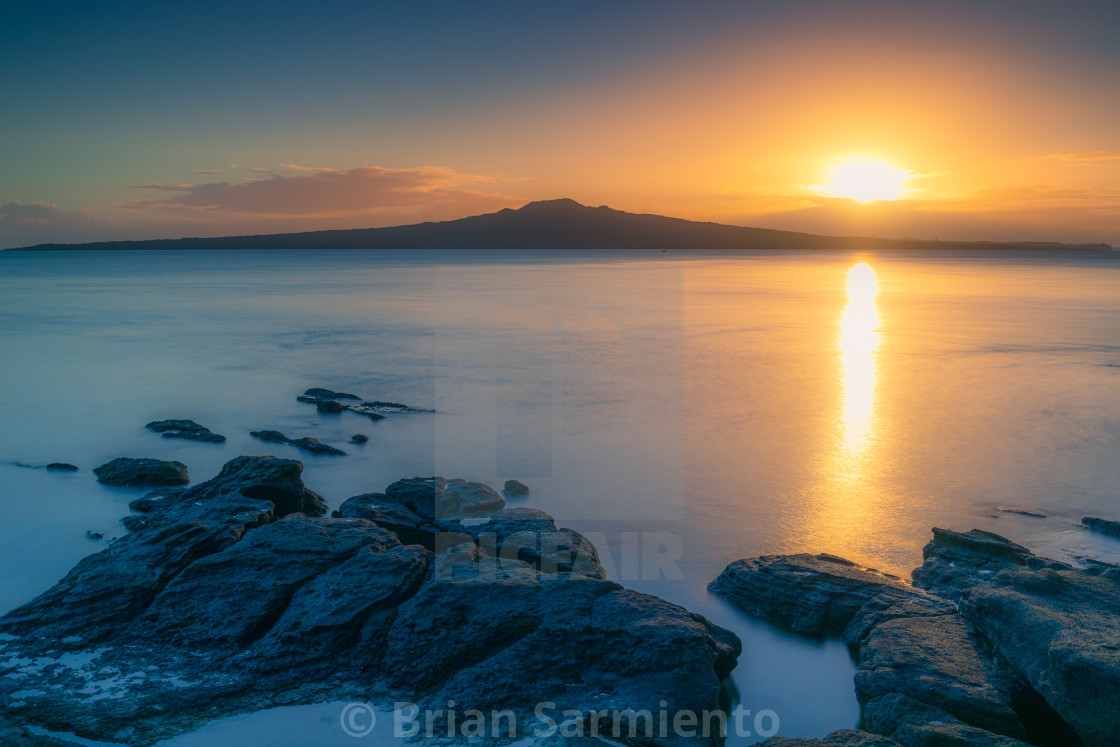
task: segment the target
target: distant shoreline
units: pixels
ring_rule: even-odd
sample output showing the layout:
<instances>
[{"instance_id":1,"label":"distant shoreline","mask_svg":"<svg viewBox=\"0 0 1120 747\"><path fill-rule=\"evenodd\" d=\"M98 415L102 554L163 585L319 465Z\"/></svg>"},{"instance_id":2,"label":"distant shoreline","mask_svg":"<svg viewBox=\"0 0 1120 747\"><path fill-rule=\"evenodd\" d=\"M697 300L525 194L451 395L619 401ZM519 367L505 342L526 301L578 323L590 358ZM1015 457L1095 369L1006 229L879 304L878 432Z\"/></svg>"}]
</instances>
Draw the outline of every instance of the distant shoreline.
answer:
<instances>
[{"instance_id":1,"label":"distant shoreline","mask_svg":"<svg viewBox=\"0 0 1120 747\"><path fill-rule=\"evenodd\" d=\"M625 250L710 251L726 250L803 251L947 250L954 251L1072 251L1113 252L1118 250L1106 243L954 241L831 236L694 221L656 215L627 213L604 206L589 207L567 199L532 202L517 210L507 209L457 220L365 229L329 230L282 234L93 242L73 244L49 243L1 250L7 252L169 250L395 250L418 249L449 250Z\"/></svg>"}]
</instances>

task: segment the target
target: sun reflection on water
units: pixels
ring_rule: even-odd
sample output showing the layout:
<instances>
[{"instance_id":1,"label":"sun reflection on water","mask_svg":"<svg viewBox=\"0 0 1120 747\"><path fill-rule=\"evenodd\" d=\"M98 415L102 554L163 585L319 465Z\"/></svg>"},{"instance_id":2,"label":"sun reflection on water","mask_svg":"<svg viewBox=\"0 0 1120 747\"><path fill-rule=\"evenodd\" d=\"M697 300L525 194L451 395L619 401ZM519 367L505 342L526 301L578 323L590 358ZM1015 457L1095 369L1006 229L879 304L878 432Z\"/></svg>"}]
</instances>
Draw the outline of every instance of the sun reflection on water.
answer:
<instances>
[{"instance_id":1,"label":"sun reflection on water","mask_svg":"<svg viewBox=\"0 0 1120 747\"><path fill-rule=\"evenodd\" d=\"M874 435L875 425L875 398L877 371L877 352L880 342L880 319L876 302L878 287L876 272L866 263L858 263L849 270L847 284L848 303L840 319L838 341L841 363L842 402L840 451L838 457L840 472L853 478L858 477L863 460Z\"/></svg>"}]
</instances>

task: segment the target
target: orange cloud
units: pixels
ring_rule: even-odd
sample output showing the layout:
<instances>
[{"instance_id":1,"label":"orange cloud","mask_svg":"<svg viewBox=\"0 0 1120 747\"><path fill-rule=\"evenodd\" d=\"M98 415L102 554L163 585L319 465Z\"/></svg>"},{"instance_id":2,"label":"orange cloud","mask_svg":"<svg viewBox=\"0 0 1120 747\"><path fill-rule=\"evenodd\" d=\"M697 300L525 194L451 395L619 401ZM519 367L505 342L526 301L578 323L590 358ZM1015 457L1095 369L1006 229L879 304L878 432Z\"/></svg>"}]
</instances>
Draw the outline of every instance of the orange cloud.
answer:
<instances>
[{"instance_id":1,"label":"orange cloud","mask_svg":"<svg viewBox=\"0 0 1120 747\"><path fill-rule=\"evenodd\" d=\"M1048 157L1068 162L1089 163L1098 163L1106 161L1120 160L1120 150L1099 150L1076 153L1054 154Z\"/></svg>"},{"instance_id":2,"label":"orange cloud","mask_svg":"<svg viewBox=\"0 0 1120 747\"><path fill-rule=\"evenodd\" d=\"M235 183L223 182L196 185L186 184L172 186L156 183L139 187L173 193L169 197L131 200L120 206L132 210L186 211L248 216L341 216L374 213L388 209L407 210L430 208L483 211L518 204L523 201L504 195L464 189L463 185L499 181L505 179L462 173L446 167L431 166L401 169L366 166L338 169L282 164L291 174L262 171L267 177Z\"/></svg>"}]
</instances>

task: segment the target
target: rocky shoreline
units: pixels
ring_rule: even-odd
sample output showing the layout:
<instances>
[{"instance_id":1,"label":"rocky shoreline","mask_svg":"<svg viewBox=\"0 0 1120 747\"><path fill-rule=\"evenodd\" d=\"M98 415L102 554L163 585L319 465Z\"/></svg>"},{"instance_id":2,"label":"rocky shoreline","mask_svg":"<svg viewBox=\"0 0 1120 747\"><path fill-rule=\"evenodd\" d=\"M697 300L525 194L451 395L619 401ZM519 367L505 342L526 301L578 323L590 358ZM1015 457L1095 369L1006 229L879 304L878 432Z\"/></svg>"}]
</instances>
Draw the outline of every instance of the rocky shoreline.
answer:
<instances>
[{"instance_id":1,"label":"rocky shoreline","mask_svg":"<svg viewBox=\"0 0 1120 747\"><path fill-rule=\"evenodd\" d=\"M303 485L299 461L246 455L228 462L216 478L190 487L164 489L133 502L127 535L82 560L55 587L0 619L0 719L104 741L149 745L225 715L282 705L337 699L385 703L401 699L438 710L451 700L480 709L511 709L528 730L537 704L552 701L558 709L711 711L721 707L722 686L742 648L737 636L678 606L607 581L592 544L576 532L558 528L546 513L505 507L501 496L481 483L416 477L347 501L330 519L323 499ZM720 740L668 736L642 744L718 744ZM407 527L418 544L401 541Z\"/></svg>"},{"instance_id":2,"label":"rocky shoreline","mask_svg":"<svg viewBox=\"0 0 1120 747\"><path fill-rule=\"evenodd\" d=\"M731 563L709 588L748 614L796 632L844 639L859 661L854 687L863 709L863 731L845 729L822 740L770 739L765 747L864 745L871 747L1028 747L1110 747L1120 733L1120 567L1097 563L1083 569L1038 556L1001 536L977 530L964 533L934 528L934 539L923 549L924 564L913 572L914 585L830 555L765 556Z\"/></svg>"},{"instance_id":3,"label":"rocky shoreline","mask_svg":"<svg viewBox=\"0 0 1120 747\"><path fill-rule=\"evenodd\" d=\"M587 715L605 712L727 712L726 684L743 648L737 636L678 606L609 581L594 544L540 510L505 505L530 494L530 486L510 479L499 492L481 483L438 477L401 478L381 491L352 496L329 515L326 501L303 484L301 462L269 456L240 456L209 481L190 485L186 464L120 457L93 470L100 483L156 489L130 502L125 536L80 561L54 588L0 618L0 744L55 745L64 742L27 732L28 726L143 747L227 715L283 706L343 699L385 705L405 700L437 711L449 702L515 713L519 734L532 733L539 703ZM1092 560L1085 569L1039 556L997 534L934 529L912 583L829 554L769 555L732 562L708 588L746 614L802 635L842 639L859 665L853 684L862 709L860 729L841 729L822 739L770 738L765 747L1109 747L1120 733L1120 567ZM387 414L432 412L316 387L296 398L331 416L348 410L376 422ZM647 736L603 731L614 742L636 746L722 745L722 738L682 735L672 730ZM163 437L221 444L226 438L190 420L165 420L145 426ZM253 431L253 438L331 457L346 453L309 437L292 439L276 431ZM1120 523L1086 516L1084 527L1120 537ZM511 739L481 738L473 744L506 744ZM46 469L76 471L60 462Z\"/></svg>"}]
</instances>

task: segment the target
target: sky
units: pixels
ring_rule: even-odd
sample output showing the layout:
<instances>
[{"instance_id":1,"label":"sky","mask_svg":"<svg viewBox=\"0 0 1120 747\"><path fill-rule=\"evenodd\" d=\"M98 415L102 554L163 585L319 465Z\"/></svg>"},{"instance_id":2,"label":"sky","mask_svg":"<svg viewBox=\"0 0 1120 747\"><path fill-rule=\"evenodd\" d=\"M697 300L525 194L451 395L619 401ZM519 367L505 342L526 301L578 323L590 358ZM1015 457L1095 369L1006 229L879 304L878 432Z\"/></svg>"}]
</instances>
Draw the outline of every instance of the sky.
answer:
<instances>
[{"instance_id":1,"label":"sky","mask_svg":"<svg viewBox=\"0 0 1120 747\"><path fill-rule=\"evenodd\" d=\"M562 196L628 211L818 233L954 239L1120 242L1120 4L1113 0L1059 2L1027 0L823 0L479 2L101 2L5 3L0 21L0 248L38 243L278 232L377 226L450 219ZM888 199L854 200L837 175L855 163L896 177Z\"/></svg>"}]
</instances>

